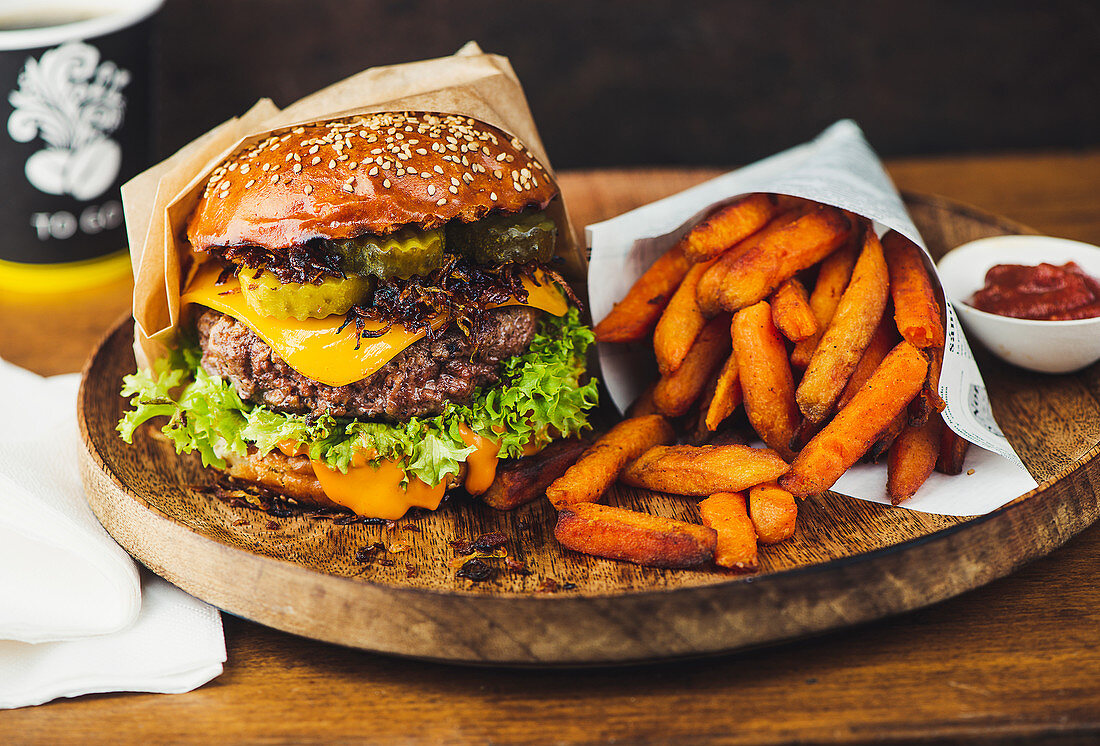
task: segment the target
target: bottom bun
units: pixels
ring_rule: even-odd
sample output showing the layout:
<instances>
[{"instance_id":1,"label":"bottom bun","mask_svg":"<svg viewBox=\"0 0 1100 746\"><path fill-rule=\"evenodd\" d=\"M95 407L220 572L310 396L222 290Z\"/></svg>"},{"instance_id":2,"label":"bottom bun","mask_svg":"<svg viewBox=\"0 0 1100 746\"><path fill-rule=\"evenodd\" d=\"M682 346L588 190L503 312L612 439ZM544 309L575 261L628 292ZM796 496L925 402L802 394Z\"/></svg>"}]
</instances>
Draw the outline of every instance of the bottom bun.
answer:
<instances>
[{"instance_id":1,"label":"bottom bun","mask_svg":"<svg viewBox=\"0 0 1100 746\"><path fill-rule=\"evenodd\" d=\"M342 507L328 498L322 488L309 458L303 455L288 456L278 450L274 450L262 457L258 451L253 451L244 457L234 456L227 457L227 472L234 478L256 483L272 489L285 496L301 502L336 508Z\"/></svg>"},{"instance_id":2,"label":"bottom bun","mask_svg":"<svg viewBox=\"0 0 1100 746\"><path fill-rule=\"evenodd\" d=\"M264 486L299 502L344 510L348 508L332 500L325 493L308 456L302 455L289 456L276 449L262 456L255 449L243 457L230 454L226 458L227 466L226 471L231 477ZM468 469L467 463L462 463L452 485L463 485Z\"/></svg>"}]
</instances>

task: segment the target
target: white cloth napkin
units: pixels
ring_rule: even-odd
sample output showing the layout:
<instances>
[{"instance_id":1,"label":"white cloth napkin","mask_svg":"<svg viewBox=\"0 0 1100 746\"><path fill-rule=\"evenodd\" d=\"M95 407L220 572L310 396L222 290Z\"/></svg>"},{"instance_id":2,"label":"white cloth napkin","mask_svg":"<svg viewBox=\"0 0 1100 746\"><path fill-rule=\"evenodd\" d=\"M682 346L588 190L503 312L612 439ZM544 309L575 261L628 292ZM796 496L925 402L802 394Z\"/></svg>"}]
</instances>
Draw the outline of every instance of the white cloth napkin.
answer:
<instances>
[{"instance_id":1,"label":"white cloth napkin","mask_svg":"<svg viewBox=\"0 0 1100 746\"><path fill-rule=\"evenodd\" d=\"M182 692L196 688L219 674L226 656L220 616L216 610L147 572L141 575L135 563L102 528L86 503L77 465L79 442L75 415L77 375L43 378L0 360L0 708L41 704L55 698L110 691Z\"/></svg>"}]
</instances>

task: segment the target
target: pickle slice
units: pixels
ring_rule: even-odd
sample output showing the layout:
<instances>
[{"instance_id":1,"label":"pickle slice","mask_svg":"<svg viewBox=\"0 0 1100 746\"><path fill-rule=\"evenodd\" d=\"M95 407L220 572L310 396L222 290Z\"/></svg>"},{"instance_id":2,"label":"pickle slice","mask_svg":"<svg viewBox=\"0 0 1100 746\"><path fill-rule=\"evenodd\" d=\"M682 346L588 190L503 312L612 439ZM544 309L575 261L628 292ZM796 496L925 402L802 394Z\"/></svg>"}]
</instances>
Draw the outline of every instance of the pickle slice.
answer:
<instances>
[{"instance_id":1,"label":"pickle slice","mask_svg":"<svg viewBox=\"0 0 1100 746\"><path fill-rule=\"evenodd\" d=\"M392 234L383 236L365 235L350 239L331 242L332 249L341 257L345 272L361 275L373 275L385 279L396 277L407 278L413 275L426 275L442 266L444 246L444 232L442 228L429 230L407 227Z\"/></svg>"},{"instance_id":2,"label":"pickle slice","mask_svg":"<svg viewBox=\"0 0 1100 746\"><path fill-rule=\"evenodd\" d=\"M479 264L492 264L538 262L549 262L553 257L557 228L556 224L541 210L516 214L495 215L470 223L453 220L447 225L447 243L449 252L463 255Z\"/></svg>"},{"instance_id":3,"label":"pickle slice","mask_svg":"<svg viewBox=\"0 0 1100 746\"><path fill-rule=\"evenodd\" d=\"M351 307L363 301L373 289L374 278L349 274L345 279L327 276L318 284L281 283L272 273L267 272L257 275L256 270L241 265L238 275L242 292L248 305L258 313L271 318L282 319L292 318L300 320L346 314Z\"/></svg>"}]
</instances>

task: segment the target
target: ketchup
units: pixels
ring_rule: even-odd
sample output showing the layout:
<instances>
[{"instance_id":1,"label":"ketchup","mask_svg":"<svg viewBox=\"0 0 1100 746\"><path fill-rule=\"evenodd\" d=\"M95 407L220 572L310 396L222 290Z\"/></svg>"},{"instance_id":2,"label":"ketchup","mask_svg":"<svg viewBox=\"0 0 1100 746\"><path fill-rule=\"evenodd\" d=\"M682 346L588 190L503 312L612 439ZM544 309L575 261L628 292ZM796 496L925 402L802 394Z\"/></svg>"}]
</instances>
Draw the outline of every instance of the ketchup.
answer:
<instances>
[{"instance_id":1,"label":"ketchup","mask_svg":"<svg viewBox=\"0 0 1100 746\"><path fill-rule=\"evenodd\" d=\"M992 267L986 274L984 287L973 295L969 304L979 310L1008 317L1037 320L1067 320L1100 317L1100 282L1082 271L1076 263L1069 262L1061 266L1045 263L1034 266L1003 264Z\"/></svg>"}]
</instances>

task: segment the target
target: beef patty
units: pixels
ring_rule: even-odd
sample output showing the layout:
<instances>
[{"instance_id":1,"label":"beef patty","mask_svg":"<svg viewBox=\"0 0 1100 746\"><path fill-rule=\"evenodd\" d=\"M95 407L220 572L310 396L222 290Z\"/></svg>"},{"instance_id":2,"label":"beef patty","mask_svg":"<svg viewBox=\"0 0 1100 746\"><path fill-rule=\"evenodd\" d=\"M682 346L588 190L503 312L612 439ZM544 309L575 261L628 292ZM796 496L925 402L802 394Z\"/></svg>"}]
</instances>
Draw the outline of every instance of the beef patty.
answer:
<instances>
[{"instance_id":1,"label":"beef patty","mask_svg":"<svg viewBox=\"0 0 1100 746\"><path fill-rule=\"evenodd\" d=\"M352 384L336 387L318 383L296 372L243 322L209 309L200 315L197 325L202 353L202 368L208 373L229 379L243 399L286 413L378 418L399 422L414 416L428 416L440 413L448 400L460 404L469 402L477 388L498 383L500 362L526 350L536 332L539 311L525 307L504 307L488 313L480 331L470 338L453 326L437 339L419 339L371 376Z\"/></svg>"}]
</instances>

